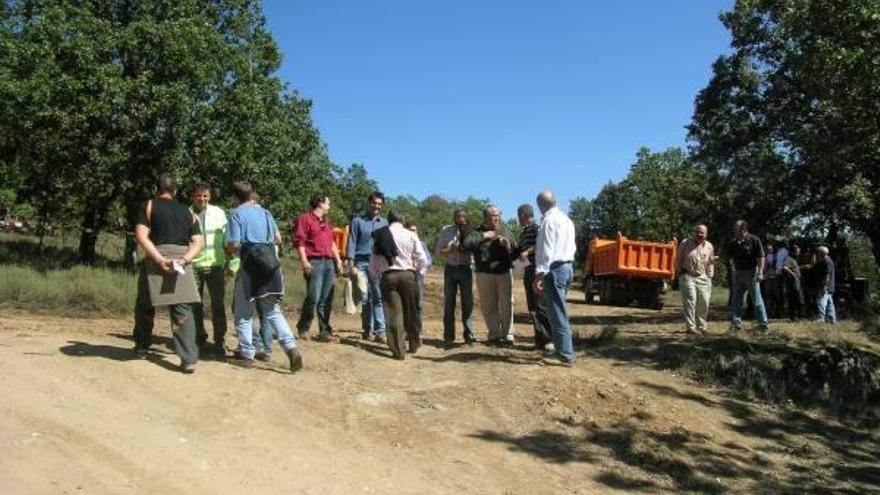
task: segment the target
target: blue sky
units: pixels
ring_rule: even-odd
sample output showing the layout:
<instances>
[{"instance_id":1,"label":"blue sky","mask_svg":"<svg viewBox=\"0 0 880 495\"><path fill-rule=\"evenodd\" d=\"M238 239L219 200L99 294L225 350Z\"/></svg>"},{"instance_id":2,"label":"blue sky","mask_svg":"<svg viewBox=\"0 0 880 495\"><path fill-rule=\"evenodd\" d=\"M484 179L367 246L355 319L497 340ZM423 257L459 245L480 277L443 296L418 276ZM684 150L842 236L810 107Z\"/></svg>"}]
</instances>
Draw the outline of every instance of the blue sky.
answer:
<instances>
[{"instance_id":1,"label":"blue sky","mask_svg":"<svg viewBox=\"0 0 880 495\"><path fill-rule=\"evenodd\" d=\"M332 0L308 1L264 0L264 13L285 58L278 76L313 102L313 117L336 164L363 163L386 194L422 197L435 193L458 200L471 195L490 199L501 207L505 217L514 217L516 205L533 202L538 189L553 189L564 211L575 196L593 197L606 182L623 179L641 145L656 150L685 145L685 128L692 114L694 95L708 83L714 58L729 50L730 37L716 16L732 6L732 0L635 0L630 2L485 0L405 1Z\"/></svg>"}]
</instances>

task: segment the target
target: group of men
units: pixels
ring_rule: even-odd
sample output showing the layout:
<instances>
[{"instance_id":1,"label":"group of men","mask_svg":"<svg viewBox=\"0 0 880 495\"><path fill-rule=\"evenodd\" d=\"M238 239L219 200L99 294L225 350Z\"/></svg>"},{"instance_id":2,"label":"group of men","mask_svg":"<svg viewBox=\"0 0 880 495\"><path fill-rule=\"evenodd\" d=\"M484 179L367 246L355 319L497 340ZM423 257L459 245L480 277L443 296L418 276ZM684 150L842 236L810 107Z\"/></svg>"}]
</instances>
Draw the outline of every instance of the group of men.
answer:
<instances>
[{"instance_id":1,"label":"group of men","mask_svg":"<svg viewBox=\"0 0 880 495\"><path fill-rule=\"evenodd\" d=\"M574 224L558 207L551 191L543 191L537 197L537 204L543 216L541 223L536 223L531 205L525 204L518 208L518 220L523 229L517 242L503 225L498 207L490 206L484 209L482 223L474 228L469 224L466 212L460 209L454 211L453 224L443 229L435 246L437 254L445 257L444 280L444 342L447 347L454 346L456 296L460 299L464 342L469 345L476 342L473 318L473 278L475 273L481 304L481 310L488 332L488 345L507 346L514 344L512 268L516 265L525 269L523 278L528 310L532 319L536 348L549 354L543 358L546 364L571 366L575 359L565 299L573 278L573 264L576 248Z\"/></svg>"},{"instance_id":2,"label":"group of men","mask_svg":"<svg viewBox=\"0 0 880 495\"><path fill-rule=\"evenodd\" d=\"M421 307L425 273L432 260L414 225L392 211L385 219L380 215L385 197L379 192L370 193L365 214L351 219L345 264L334 241L333 226L329 219L330 197L319 194L310 199L310 210L296 218L293 235L307 289L294 336L280 307L285 288L277 250L283 240L273 214L261 206L254 187L245 180L233 185L233 208L228 214L211 203L211 187L205 183L195 184L190 209L176 200L177 187L171 176L159 176L155 195L141 206L134 236L146 255L139 272L134 331L135 353L146 356L150 348L156 307L167 307L171 314L173 342L183 373L193 373L201 351L226 358L226 312L224 300L226 276L234 275L233 310L238 347L233 353L238 365L250 369L255 359L270 360L273 340L278 339L294 372L304 366L296 338L308 340L310 327L317 315L319 342L334 340L331 315L335 276L345 273L365 288L361 298L362 338L388 344L394 358L402 360L421 346ZM517 242L503 226L498 208L491 206L483 211L483 223L472 229L463 210L454 211L453 224L442 231L435 250L445 258L444 317L444 340L448 348L455 342L455 295L460 295L465 344L476 342L473 320L473 272L476 278L490 346L513 344L512 266L525 266L524 280L529 311L533 319L536 346L549 353L543 360L548 364L571 366L575 359L564 297L572 280L575 249L574 225L556 206L553 194L544 190L536 199L544 220L538 226L530 204L519 207L518 216L524 231ZM203 298L206 287L212 301L213 341L209 347L204 322ZM259 332L253 322L255 313L260 324Z\"/></svg>"},{"instance_id":3,"label":"group of men","mask_svg":"<svg viewBox=\"0 0 880 495\"><path fill-rule=\"evenodd\" d=\"M233 208L227 217L223 210L211 204L210 185L198 184L194 187L192 208L188 208L176 200L177 187L172 177L164 174L157 179L155 195L141 206L136 220L135 239L146 255L139 272L134 329L135 353L146 356L150 348L156 307L168 307L171 317L174 348L181 360L180 368L183 373L193 373L201 351L211 351L220 358L226 355L226 323L224 299L226 275L234 273L233 312L239 345L235 353L242 367L251 368L260 345L264 358L268 358L273 338L277 338L289 361L292 373L302 368L302 359L280 306L284 291L283 276L275 249L281 242L281 235L273 215L258 204L258 197L249 181L238 181L233 186ZM212 301L213 345L209 348L203 322L202 299L206 285ZM260 321L260 335L255 338L253 323L255 309Z\"/></svg>"},{"instance_id":4,"label":"group of men","mask_svg":"<svg viewBox=\"0 0 880 495\"><path fill-rule=\"evenodd\" d=\"M731 306L732 310L730 330L735 332L742 330L743 302L747 293L755 315L756 330L769 331L768 313L761 290L780 290L786 295L789 317L793 321L803 316L804 292L801 269L809 267L814 270L816 280L819 285L815 302L818 317L815 321L833 324L837 321L833 298L835 282L835 267L826 246L816 247L816 262L811 265L798 265L800 250L795 244L790 249L765 250L761 240L749 231L748 223L741 219L734 223L732 236L725 246L724 253L730 262L731 292ZM706 225L696 225L693 237L683 240L678 247L674 270L678 273L686 333L705 333L707 329L707 318L715 265L718 258L711 242L707 240L708 230ZM771 279L780 285L768 284Z\"/></svg>"}]
</instances>

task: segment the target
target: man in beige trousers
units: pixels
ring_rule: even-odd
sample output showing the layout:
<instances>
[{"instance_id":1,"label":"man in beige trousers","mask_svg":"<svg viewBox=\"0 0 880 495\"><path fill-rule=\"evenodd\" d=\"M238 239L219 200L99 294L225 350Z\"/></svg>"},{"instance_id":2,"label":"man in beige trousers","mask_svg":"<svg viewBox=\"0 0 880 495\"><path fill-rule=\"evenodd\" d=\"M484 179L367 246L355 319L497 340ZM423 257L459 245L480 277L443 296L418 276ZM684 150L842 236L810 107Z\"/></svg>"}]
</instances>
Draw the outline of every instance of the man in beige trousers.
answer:
<instances>
[{"instance_id":1,"label":"man in beige trousers","mask_svg":"<svg viewBox=\"0 0 880 495\"><path fill-rule=\"evenodd\" d=\"M701 224L696 226L693 238L685 239L680 243L676 257L675 269L679 276L679 286L681 293L683 310L687 334L705 333L707 329L707 317L714 273L714 265L715 257L713 245L707 239L708 230L706 225Z\"/></svg>"}]
</instances>

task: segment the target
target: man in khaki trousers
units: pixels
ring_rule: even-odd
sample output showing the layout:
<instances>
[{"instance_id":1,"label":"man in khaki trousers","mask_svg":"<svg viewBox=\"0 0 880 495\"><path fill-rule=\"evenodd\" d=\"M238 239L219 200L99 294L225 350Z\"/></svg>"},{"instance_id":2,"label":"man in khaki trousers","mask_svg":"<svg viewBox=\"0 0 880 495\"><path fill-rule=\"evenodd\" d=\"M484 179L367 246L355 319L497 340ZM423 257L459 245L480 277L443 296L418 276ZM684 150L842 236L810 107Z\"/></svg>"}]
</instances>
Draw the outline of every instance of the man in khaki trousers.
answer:
<instances>
[{"instance_id":1,"label":"man in khaki trousers","mask_svg":"<svg viewBox=\"0 0 880 495\"><path fill-rule=\"evenodd\" d=\"M686 239L680 243L676 259L676 271L679 275L679 284L687 334L705 333L707 329L707 318L712 285L715 258L713 245L707 239L708 230L706 225L696 225L693 238Z\"/></svg>"},{"instance_id":2,"label":"man in khaki trousers","mask_svg":"<svg viewBox=\"0 0 880 495\"><path fill-rule=\"evenodd\" d=\"M514 330L512 306L513 302L512 291L511 254L517 246L511 233L505 228L500 220L500 210L494 206L488 206L483 213L483 224L475 229L464 241L464 247L474 253L474 258L477 287L479 292L481 308L488 330L488 344L504 346L512 345L514 341Z\"/></svg>"}]
</instances>

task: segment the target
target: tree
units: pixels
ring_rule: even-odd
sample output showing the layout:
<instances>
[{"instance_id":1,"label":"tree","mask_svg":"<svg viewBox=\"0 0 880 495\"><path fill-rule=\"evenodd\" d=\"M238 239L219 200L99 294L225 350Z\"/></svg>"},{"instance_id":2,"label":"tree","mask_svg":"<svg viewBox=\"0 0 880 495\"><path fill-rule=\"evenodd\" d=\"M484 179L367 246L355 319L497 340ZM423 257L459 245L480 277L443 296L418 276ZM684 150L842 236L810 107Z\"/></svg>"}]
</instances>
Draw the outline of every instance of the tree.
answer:
<instances>
[{"instance_id":1,"label":"tree","mask_svg":"<svg viewBox=\"0 0 880 495\"><path fill-rule=\"evenodd\" d=\"M296 202L293 198L309 189L315 178L332 174L329 161L311 160L319 150L320 141L309 114L310 105L274 76L282 58L265 24L260 3L247 0L182 0L171 2L160 0L54 1L23 0L4 2L0 27L0 127L4 171L11 171L21 194L32 198L50 216L69 210L80 214L82 226L81 259L92 263L97 232L108 224L112 204L124 203L129 222L160 172L178 176L184 190L196 180L206 180L224 189L236 178L251 178L264 194L267 205L288 207ZM68 209L61 199L69 199L75 206Z\"/></svg>"},{"instance_id":2,"label":"tree","mask_svg":"<svg viewBox=\"0 0 880 495\"><path fill-rule=\"evenodd\" d=\"M838 2L823 0L738 0L732 11L721 15L721 19L732 35L734 52L716 60L712 81L697 97L694 118L689 130L695 157L703 162L713 177L713 192L721 198L719 209L756 219L768 229L785 228L795 219L807 217L827 227L842 223L866 234L872 241L875 260L880 261L880 122L877 118L880 100L880 7L875 0L851 0Z\"/></svg>"}]
</instances>

